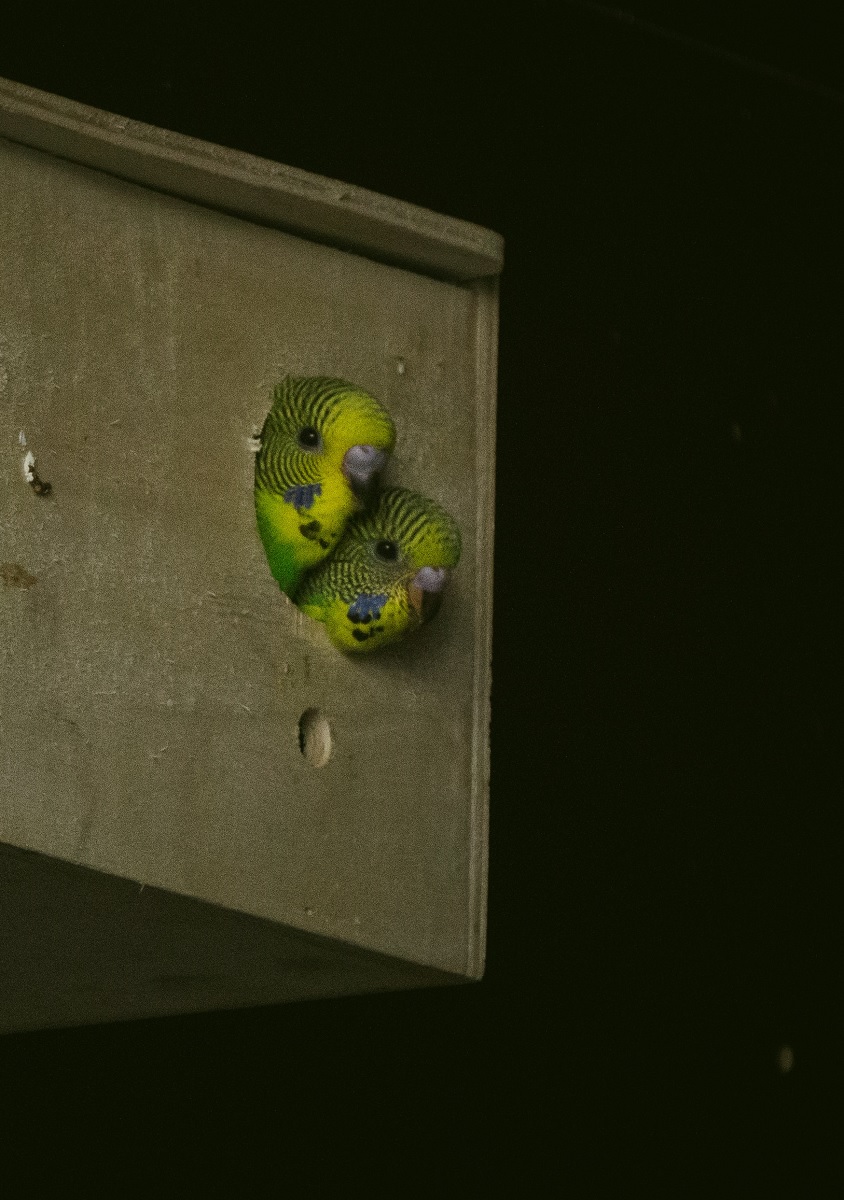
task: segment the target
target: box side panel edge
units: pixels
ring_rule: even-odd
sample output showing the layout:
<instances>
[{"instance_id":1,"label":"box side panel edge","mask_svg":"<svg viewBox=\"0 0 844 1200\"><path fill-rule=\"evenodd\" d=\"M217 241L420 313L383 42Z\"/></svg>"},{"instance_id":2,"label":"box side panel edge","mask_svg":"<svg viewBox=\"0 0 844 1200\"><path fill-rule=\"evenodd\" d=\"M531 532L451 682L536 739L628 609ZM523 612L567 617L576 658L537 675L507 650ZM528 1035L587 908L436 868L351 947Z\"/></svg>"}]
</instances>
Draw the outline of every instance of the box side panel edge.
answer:
<instances>
[{"instance_id":1,"label":"box side panel edge","mask_svg":"<svg viewBox=\"0 0 844 1200\"><path fill-rule=\"evenodd\" d=\"M492 231L354 186L124 118L0 79L0 136L183 198L379 259L460 282L500 273L503 239Z\"/></svg>"}]
</instances>

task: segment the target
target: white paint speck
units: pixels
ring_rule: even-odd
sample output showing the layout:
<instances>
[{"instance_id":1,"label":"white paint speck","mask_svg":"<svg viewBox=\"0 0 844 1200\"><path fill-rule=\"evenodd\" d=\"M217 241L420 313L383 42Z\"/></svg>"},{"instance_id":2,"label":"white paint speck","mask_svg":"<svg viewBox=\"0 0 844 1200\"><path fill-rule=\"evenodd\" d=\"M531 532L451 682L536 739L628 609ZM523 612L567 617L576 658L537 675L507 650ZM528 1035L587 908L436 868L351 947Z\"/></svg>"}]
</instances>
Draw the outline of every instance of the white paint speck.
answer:
<instances>
[{"instance_id":1,"label":"white paint speck","mask_svg":"<svg viewBox=\"0 0 844 1200\"><path fill-rule=\"evenodd\" d=\"M18 440L21 447L26 447L27 443L25 432L21 430L18 436Z\"/></svg>"},{"instance_id":2,"label":"white paint speck","mask_svg":"<svg viewBox=\"0 0 844 1200\"><path fill-rule=\"evenodd\" d=\"M261 440L259 436L254 434L247 439L247 444L250 452L255 454L259 452L261 448Z\"/></svg>"},{"instance_id":3,"label":"white paint speck","mask_svg":"<svg viewBox=\"0 0 844 1200\"><path fill-rule=\"evenodd\" d=\"M28 483L32 483L35 478L35 468L36 462L35 457L32 451L28 450L23 459L23 469L24 477Z\"/></svg>"},{"instance_id":4,"label":"white paint speck","mask_svg":"<svg viewBox=\"0 0 844 1200\"><path fill-rule=\"evenodd\" d=\"M405 374L406 366L405 362L403 358L398 358L396 366L397 372L400 376Z\"/></svg>"}]
</instances>

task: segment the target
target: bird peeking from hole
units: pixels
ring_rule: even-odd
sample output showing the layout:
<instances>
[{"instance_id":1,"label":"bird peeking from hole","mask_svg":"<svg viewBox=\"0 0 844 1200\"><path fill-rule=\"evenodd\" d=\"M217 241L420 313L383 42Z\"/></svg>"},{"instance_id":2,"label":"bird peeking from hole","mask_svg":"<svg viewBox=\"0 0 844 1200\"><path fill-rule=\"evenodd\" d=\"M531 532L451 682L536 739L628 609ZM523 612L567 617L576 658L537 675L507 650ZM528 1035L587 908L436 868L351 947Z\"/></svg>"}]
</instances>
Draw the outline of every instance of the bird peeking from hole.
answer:
<instances>
[{"instance_id":1,"label":"bird peeking from hole","mask_svg":"<svg viewBox=\"0 0 844 1200\"><path fill-rule=\"evenodd\" d=\"M450 515L436 503L414 492L396 487L383 490L372 510L352 518L331 557L307 576L295 600L304 613L323 623L330 638L337 648L350 653L370 652L402 638L432 618L438 611L449 575L460 559L461 542L458 527Z\"/></svg>"},{"instance_id":2,"label":"bird peeking from hole","mask_svg":"<svg viewBox=\"0 0 844 1200\"><path fill-rule=\"evenodd\" d=\"M395 443L394 423L382 405L366 392L338 378L287 378L275 388L271 407L262 429L255 464L255 504L258 527L272 574L284 592L292 597L304 574L329 556L343 533L348 519L365 506L369 494Z\"/></svg>"},{"instance_id":3,"label":"bird peeking from hole","mask_svg":"<svg viewBox=\"0 0 844 1200\"><path fill-rule=\"evenodd\" d=\"M274 391L272 405L261 432L255 467L255 505L259 530L272 574L282 589L305 614L324 625L333 645L350 654L367 653L399 640L436 615L451 571L458 565L461 548L460 532L453 518L434 501L404 488L391 487L379 492L379 476L395 443L395 426L383 406L369 394L343 380L321 377L285 379Z\"/></svg>"}]
</instances>

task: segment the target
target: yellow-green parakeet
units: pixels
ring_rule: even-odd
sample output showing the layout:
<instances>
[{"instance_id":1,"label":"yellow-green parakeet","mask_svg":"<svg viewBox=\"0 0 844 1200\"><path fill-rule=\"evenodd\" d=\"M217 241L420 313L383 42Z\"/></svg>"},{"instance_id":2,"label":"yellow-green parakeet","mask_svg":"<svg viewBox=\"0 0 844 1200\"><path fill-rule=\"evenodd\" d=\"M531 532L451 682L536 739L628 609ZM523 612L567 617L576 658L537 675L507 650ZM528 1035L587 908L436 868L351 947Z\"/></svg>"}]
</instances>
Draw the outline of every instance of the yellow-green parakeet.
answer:
<instances>
[{"instance_id":1,"label":"yellow-green parakeet","mask_svg":"<svg viewBox=\"0 0 844 1200\"><path fill-rule=\"evenodd\" d=\"M363 496L394 446L395 428L389 415L378 401L356 386L339 379L323 377L286 378L274 389L272 406L262 428L255 466L255 504L258 527L272 573L283 591L292 597L305 571L316 566L332 552L351 515L361 509Z\"/></svg>"},{"instance_id":2,"label":"yellow-green parakeet","mask_svg":"<svg viewBox=\"0 0 844 1200\"><path fill-rule=\"evenodd\" d=\"M459 530L452 517L435 502L404 488L386 488L374 508L351 519L331 558L306 577L295 601L305 614L323 623L333 643L345 652L368 652L400 639L432 617L439 607L448 573L459 561L461 545Z\"/></svg>"}]
</instances>

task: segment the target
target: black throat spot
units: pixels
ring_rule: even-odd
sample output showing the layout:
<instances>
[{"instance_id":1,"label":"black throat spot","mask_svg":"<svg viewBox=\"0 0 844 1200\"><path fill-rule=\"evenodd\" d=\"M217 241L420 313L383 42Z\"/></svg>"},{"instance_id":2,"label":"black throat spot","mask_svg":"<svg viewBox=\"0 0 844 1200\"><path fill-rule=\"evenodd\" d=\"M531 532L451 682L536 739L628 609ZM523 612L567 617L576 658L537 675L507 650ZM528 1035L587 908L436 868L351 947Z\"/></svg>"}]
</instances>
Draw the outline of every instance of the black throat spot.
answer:
<instances>
[{"instance_id":1,"label":"black throat spot","mask_svg":"<svg viewBox=\"0 0 844 1200\"><path fill-rule=\"evenodd\" d=\"M300 524L299 531L304 537L311 541L318 540L322 527L320 522L315 520L306 523Z\"/></svg>"}]
</instances>

